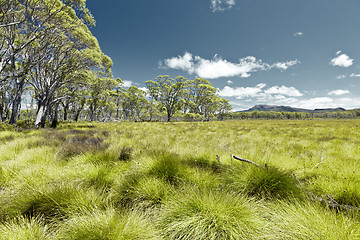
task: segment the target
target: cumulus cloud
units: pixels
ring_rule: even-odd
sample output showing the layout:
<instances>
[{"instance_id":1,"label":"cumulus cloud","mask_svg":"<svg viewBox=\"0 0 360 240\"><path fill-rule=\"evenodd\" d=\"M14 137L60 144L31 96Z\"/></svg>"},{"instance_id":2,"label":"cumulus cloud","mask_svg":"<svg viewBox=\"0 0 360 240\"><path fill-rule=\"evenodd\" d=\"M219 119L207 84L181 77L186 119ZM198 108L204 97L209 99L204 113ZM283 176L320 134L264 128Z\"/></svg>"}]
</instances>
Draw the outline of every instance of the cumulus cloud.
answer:
<instances>
[{"instance_id":1,"label":"cumulus cloud","mask_svg":"<svg viewBox=\"0 0 360 240\"><path fill-rule=\"evenodd\" d=\"M193 58L191 53L186 52L184 55L185 56L180 56L168 59L165 60L165 63L169 68L186 70L191 71L192 71L193 62Z\"/></svg>"},{"instance_id":2,"label":"cumulus cloud","mask_svg":"<svg viewBox=\"0 0 360 240\"><path fill-rule=\"evenodd\" d=\"M279 86L275 86L265 89L267 85L265 83L261 83L253 87L241 87L233 88L229 86L225 86L221 91L220 89L219 95L223 97L236 97L237 99L248 98L256 98L261 101L274 100L281 100L290 97L294 98L303 96L303 94L294 87Z\"/></svg>"},{"instance_id":3,"label":"cumulus cloud","mask_svg":"<svg viewBox=\"0 0 360 240\"><path fill-rule=\"evenodd\" d=\"M211 8L213 12L222 11L230 9L236 5L236 1L234 0L211 0Z\"/></svg>"},{"instance_id":4,"label":"cumulus cloud","mask_svg":"<svg viewBox=\"0 0 360 240\"><path fill-rule=\"evenodd\" d=\"M133 86L133 82L129 80L124 80L123 82L123 86L126 88Z\"/></svg>"},{"instance_id":5,"label":"cumulus cloud","mask_svg":"<svg viewBox=\"0 0 360 240\"><path fill-rule=\"evenodd\" d=\"M227 81L228 85L234 84L233 83L233 81L229 80Z\"/></svg>"},{"instance_id":6,"label":"cumulus cloud","mask_svg":"<svg viewBox=\"0 0 360 240\"><path fill-rule=\"evenodd\" d=\"M303 36L303 32L297 32L292 35L296 37Z\"/></svg>"},{"instance_id":7,"label":"cumulus cloud","mask_svg":"<svg viewBox=\"0 0 360 240\"><path fill-rule=\"evenodd\" d=\"M287 87L283 85L284 86L278 87L280 86L274 86L266 90L265 89L265 93L270 94L278 94L286 96L294 97L298 97L303 96L303 94L299 92L296 88L292 87Z\"/></svg>"},{"instance_id":8,"label":"cumulus cloud","mask_svg":"<svg viewBox=\"0 0 360 240\"><path fill-rule=\"evenodd\" d=\"M353 59L351 59L348 55L344 54L341 54L341 51L339 51L336 53L336 57L331 60L330 64L334 66L347 67L351 67L349 66L353 65Z\"/></svg>"},{"instance_id":9,"label":"cumulus cloud","mask_svg":"<svg viewBox=\"0 0 360 240\"><path fill-rule=\"evenodd\" d=\"M338 96L348 94L351 92L348 90L338 89L336 90L335 90L328 92L328 95L333 95Z\"/></svg>"},{"instance_id":10,"label":"cumulus cloud","mask_svg":"<svg viewBox=\"0 0 360 240\"><path fill-rule=\"evenodd\" d=\"M174 69L178 69L186 71L190 74L195 74L202 78L213 79L224 77L231 77L238 76L242 78L246 78L250 76L250 73L254 72L267 70L274 69L286 70L290 67L300 63L298 60L283 62L277 62L273 64L269 64L264 62L260 59L259 60L252 56L249 56L239 59L239 63L234 63L221 58L215 55L213 59L205 59L198 56L193 57L192 54L187 52L182 56L175 57L164 60L165 66L166 67ZM160 62L159 67L163 68L162 62Z\"/></svg>"}]
</instances>

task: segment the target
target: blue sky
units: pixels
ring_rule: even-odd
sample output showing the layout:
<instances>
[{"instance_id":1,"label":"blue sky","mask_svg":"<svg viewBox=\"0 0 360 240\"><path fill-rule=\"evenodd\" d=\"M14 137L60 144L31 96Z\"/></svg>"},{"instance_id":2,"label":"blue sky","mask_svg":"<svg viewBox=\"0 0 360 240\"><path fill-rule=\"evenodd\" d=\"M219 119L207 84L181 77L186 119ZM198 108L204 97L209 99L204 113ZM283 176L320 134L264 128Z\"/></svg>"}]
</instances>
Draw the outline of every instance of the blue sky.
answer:
<instances>
[{"instance_id":1,"label":"blue sky","mask_svg":"<svg viewBox=\"0 0 360 240\"><path fill-rule=\"evenodd\" d=\"M229 100L234 110L243 110L258 104L282 105L305 108L343 107L347 109L360 108L360 0L355 0L133 0L87 0L87 6L96 19L96 26L90 29L97 38L104 53L111 57L114 63L113 70L114 77L119 77L129 86L145 87L144 81L154 79L157 75L183 76L189 79L200 77L207 79L218 89L221 96Z\"/></svg>"}]
</instances>

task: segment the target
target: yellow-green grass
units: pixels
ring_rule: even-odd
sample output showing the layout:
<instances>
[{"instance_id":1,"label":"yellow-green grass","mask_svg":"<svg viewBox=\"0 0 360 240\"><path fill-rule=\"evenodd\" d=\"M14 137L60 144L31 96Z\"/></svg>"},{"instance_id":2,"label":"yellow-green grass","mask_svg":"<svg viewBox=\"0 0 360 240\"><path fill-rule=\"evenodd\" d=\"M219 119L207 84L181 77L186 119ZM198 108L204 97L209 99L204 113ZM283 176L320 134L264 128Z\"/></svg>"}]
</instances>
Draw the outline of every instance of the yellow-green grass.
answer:
<instances>
[{"instance_id":1,"label":"yellow-green grass","mask_svg":"<svg viewBox=\"0 0 360 240\"><path fill-rule=\"evenodd\" d=\"M88 123L62 124L57 130L28 130L20 132L6 128L0 135L0 239L17 239L28 235L30 239L91 239L90 236L101 236L106 239L150 239L359 239L360 211L329 208L325 200L360 208L360 120L247 120L241 121L209 122L131 123ZM232 154L258 163L262 167L232 159Z\"/></svg>"}]
</instances>

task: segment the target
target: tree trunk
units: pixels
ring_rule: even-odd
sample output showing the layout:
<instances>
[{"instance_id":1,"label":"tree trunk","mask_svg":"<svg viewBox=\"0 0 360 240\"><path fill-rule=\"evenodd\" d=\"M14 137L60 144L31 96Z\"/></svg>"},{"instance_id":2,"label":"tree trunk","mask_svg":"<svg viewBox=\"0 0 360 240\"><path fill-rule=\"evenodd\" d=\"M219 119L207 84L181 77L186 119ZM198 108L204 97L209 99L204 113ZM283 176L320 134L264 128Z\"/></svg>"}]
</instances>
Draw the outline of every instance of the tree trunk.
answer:
<instances>
[{"instance_id":1,"label":"tree trunk","mask_svg":"<svg viewBox=\"0 0 360 240\"><path fill-rule=\"evenodd\" d=\"M51 124L51 128L56 128L58 124L58 113L59 103L56 103L55 106L54 112Z\"/></svg>"},{"instance_id":2,"label":"tree trunk","mask_svg":"<svg viewBox=\"0 0 360 240\"><path fill-rule=\"evenodd\" d=\"M23 95L23 91L25 80L26 79L22 79L20 80L16 80L15 83L15 96L13 100L12 106L12 110L11 117L10 116L9 124L15 124L17 119L20 108L22 93Z\"/></svg>"},{"instance_id":3,"label":"tree trunk","mask_svg":"<svg viewBox=\"0 0 360 240\"><path fill-rule=\"evenodd\" d=\"M45 127L46 117L49 110L50 101L48 97L46 97L41 101L39 103L36 120L35 121L35 125L38 129L39 127L43 128Z\"/></svg>"}]
</instances>

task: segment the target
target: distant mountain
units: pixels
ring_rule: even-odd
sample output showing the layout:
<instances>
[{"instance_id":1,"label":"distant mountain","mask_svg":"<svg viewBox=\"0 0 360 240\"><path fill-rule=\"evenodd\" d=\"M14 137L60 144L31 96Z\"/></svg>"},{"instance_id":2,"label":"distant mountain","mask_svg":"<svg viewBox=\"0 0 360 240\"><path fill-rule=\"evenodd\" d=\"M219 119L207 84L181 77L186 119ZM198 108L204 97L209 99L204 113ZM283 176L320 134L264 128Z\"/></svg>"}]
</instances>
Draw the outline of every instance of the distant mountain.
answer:
<instances>
[{"instance_id":1,"label":"distant mountain","mask_svg":"<svg viewBox=\"0 0 360 240\"><path fill-rule=\"evenodd\" d=\"M260 104L262 105L256 105L253 107L247 110L241 111L239 112L246 112L261 111L265 111L284 112L299 112L318 113L330 112L343 111L347 111L343 108L331 108L310 110L310 109L295 108L288 106L284 106L268 105L264 105Z\"/></svg>"}]
</instances>

